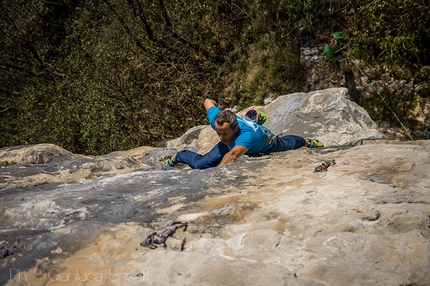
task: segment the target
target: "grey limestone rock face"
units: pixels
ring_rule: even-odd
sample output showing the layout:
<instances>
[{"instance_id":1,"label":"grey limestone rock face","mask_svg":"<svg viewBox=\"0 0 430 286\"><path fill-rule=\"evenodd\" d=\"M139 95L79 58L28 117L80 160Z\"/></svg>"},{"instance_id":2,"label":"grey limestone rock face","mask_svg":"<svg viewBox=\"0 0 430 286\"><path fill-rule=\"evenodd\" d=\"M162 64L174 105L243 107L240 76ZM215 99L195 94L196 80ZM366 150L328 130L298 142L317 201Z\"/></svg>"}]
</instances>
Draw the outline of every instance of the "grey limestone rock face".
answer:
<instances>
[{"instance_id":1,"label":"grey limestone rock face","mask_svg":"<svg viewBox=\"0 0 430 286\"><path fill-rule=\"evenodd\" d=\"M385 135L378 131L376 123L373 121L365 110L357 104L349 99L348 89L344 88L331 88L324 90L316 91L308 93L298 93L282 96L277 98L268 105L256 107L266 114L267 120L264 126L268 127L274 134L291 134L301 136L307 138L316 138L323 142L326 146L340 145L352 142L356 140L367 138L384 138ZM203 153L208 151L218 140L215 132L208 125L205 129L201 126L192 129L179 138L171 142L168 146L171 149L188 149L194 151ZM242 111L238 113L242 115L246 112ZM202 134L198 136L198 131ZM194 139L191 142L190 137Z\"/></svg>"},{"instance_id":2,"label":"grey limestone rock face","mask_svg":"<svg viewBox=\"0 0 430 286\"><path fill-rule=\"evenodd\" d=\"M162 169L162 161L178 149L206 150L217 142L216 134L207 125L192 129L181 137L166 143L165 147L143 147L96 157L73 154L53 144L7 147L0 150L0 285L302 285L430 285L430 141L368 140L354 147L313 150L306 148L258 157L243 156L230 165L202 170L193 170L186 168ZM319 139L327 145L341 144L367 137L383 138L375 124L361 108L349 100L343 88L284 96L263 107L268 117L266 125L275 132L290 133ZM188 221L188 230L179 229L167 239L167 248L148 249L139 245L149 234L161 231L175 221ZM316 166L331 159L337 162L324 172L314 172Z\"/></svg>"},{"instance_id":3,"label":"grey limestone rock face","mask_svg":"<svg viewBox=\"0 0 430 286\"><path fill-rule=\"evenodd\" d=\"M266 107L268 116L267 125L274 133L291 134L302 136L306 138L317 138L326 145L338 145L348 143L359 139L372 137L377 138L382 138L385 136L377 130L377 126L364 109L354 102L350 101L347 88L332 88L326 90L295 94L288 95L278 98Z\"/></svg>"}]
</instances>

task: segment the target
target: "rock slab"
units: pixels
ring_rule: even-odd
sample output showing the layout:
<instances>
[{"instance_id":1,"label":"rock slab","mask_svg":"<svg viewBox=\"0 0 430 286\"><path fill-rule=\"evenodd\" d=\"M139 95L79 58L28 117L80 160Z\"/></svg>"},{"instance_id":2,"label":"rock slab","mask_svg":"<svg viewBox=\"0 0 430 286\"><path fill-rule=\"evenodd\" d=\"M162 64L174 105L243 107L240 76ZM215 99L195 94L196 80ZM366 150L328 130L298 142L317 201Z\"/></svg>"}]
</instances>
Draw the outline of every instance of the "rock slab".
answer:
<instances>
[{"instance_id":1,"label":"rock slab","mask_svg":"<svg viewBox=\"0 0 430 286\"><path fill-rule=\"evenodd\" d=\"M1 149L0 230L0 285L286 285L430 285L430 141L366 140L354 147L313 150L306 148L258 157L242 157L231 165L203 170L192 170L185 168L163 170L161 164L165 158L175 152L176 147L202 151L210 147L202 137L217 138L208 126L199 126L167 144L168 148L142 148L95 157L72 154L54 145L20 146ZM312 136L330 144L340 144L366 137L384 138L366 115L340 91L325 90L308 94L289 95L263 108L269 118L267 124L270 129ZM188 230L179 229L167 241L167 248L148 249L139 245L152 232L160 231L174 221L188 221ZM336 163L323 172L314 172L316 166L334 159ZM320 123L312 119L325 118ZM290 115L283 117L281 110Z\"/></svg>"}]
</instances>

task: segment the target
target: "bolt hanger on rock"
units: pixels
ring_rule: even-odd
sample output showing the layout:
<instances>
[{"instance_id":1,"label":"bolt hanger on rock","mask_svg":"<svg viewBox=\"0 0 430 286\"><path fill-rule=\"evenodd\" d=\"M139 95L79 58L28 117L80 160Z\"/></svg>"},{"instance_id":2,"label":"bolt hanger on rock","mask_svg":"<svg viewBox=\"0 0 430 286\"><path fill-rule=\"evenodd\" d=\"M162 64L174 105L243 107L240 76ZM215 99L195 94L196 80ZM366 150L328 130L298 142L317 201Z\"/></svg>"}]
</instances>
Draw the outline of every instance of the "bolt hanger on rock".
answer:
<instances>
[{"instance_id":1,"label":"bolt hanger on rock","mask_svg":"<svg viewBox=\"0 0 430 286\"><path fill-rule=\"evenodd\" d=\"M180 228L184 228L184 232L185 232L188 226L188 222L182 221L184 222L174 222L164 230L160 232L155 232L151 234L144 240L139 244L143 247L147 247L151 249L155 249L162 245L165 249L167 246L166 241L168 237L172 236L176 231L176 230ZM161 239L159 239L155 238L157 237Z\"/></svg>"}]
</instances>

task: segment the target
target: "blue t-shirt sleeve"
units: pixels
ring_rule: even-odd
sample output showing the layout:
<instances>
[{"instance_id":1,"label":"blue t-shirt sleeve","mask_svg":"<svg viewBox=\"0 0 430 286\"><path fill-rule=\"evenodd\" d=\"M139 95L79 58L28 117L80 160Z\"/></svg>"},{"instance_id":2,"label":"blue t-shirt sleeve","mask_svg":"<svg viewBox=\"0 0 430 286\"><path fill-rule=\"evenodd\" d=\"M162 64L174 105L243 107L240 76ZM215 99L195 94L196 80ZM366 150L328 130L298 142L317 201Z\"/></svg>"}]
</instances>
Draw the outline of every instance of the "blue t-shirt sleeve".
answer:
<instances>
[{"instance_id":1,"label":"blue t-shirt sleeve","mask_svg":"<svg viewBox=\"0 0 430 286\"><path fill-rule=\"evenodd\" d=\"M235 144L237 146L242 146L248 149L250 149L250 148L252 144L252 135L248 134L244 133L246 134L243 134L237 138L236 137ZM248 131L247 133L249 133Z\"/></svg>"},{"instance_id":2,"label":"blue t-shirt sleeve","mask_svg":"<svg viewBox=\"0 0 430 286\"><path fill-rule=\"evenodd\" d=\"M248 149L250 149L253 143L254 139L254 135L256 130L249 130L246 128L244 128L244 126L243 122L245 122L244 119L240 118L238 118L239 127L240 125L241 127L239 133L236 139L235 140L235 145L242 146ZM248 125L251 124L253 123L248 123Z\"/></svg>"},{"instance_id":3,"label":"blue t-shirt sleeve","mask_svg":"<svg viewBox=\"0 0 430 286\"><path fill-rule=\"evenodd\" d=\"M211 106L207 111L207 117L210 124L215 131L215 118L217 113L221 111L217 106Z\"/></svg>"}]
</instances>

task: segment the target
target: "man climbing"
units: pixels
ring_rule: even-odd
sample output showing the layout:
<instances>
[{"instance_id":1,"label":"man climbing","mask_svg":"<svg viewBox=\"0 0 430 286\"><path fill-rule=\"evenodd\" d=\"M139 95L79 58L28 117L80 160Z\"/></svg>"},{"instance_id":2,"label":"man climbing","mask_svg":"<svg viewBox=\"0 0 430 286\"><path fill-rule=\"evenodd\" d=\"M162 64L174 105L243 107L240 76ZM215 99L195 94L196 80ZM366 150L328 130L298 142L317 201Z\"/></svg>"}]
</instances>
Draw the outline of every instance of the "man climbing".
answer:
<instances>
[{"instance_id":1,"label":"man climbing","mask_svg":"<svg viewBox=\"0 0 430 286\"><path fill-rule=\"evenodd\" d=\"M212 148L212 150L203 155L187 150L180 151L166 161L165 167L173 167L178 163L183 163L188 165L193 169L204 169L212 167L220 166L234 162L240 157L245 154L250 155L262 153L278 152L297 149L305 145L310 148L323 147L322 143L315 139L306 139L302 137L293 135L287 135L280 137L273 135L269 129L237 115L233 112L229 110L222 111L216 106L216 102L210 99L206 99L204 105L208 119L212 127L218 134L220 142Z\"/></svg>"}]
</instances>

